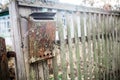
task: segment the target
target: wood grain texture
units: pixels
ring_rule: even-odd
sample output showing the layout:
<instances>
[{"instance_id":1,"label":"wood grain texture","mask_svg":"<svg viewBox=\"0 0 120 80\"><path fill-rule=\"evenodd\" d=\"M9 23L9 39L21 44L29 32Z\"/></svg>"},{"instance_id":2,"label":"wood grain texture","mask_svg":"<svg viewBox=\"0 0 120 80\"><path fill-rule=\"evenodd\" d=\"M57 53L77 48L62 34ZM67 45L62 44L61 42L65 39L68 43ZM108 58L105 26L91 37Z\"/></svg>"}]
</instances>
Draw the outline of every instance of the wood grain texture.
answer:
<instances>
[{"instance_id":1,"label":"wood grain texture","mask_svg":"<svg viewBox=\"0 0 120 80\"><path fill-rule=\"evenodd\" d=\"M10 16L11 18L10 19L11 23L10 21L13 30L13 34L14 38L13 37L14 43L14 51L16 52L17 62L17 69L16 67L17 71L17 80L26 80L26 75L25 66L25 62L23 52L21 46L22 46L21 43L22 43L21 38L21 29L19 17L18 7L16 1L12 1L10 5L9 6L9 10Z\"/></svg>"}]
</instances>

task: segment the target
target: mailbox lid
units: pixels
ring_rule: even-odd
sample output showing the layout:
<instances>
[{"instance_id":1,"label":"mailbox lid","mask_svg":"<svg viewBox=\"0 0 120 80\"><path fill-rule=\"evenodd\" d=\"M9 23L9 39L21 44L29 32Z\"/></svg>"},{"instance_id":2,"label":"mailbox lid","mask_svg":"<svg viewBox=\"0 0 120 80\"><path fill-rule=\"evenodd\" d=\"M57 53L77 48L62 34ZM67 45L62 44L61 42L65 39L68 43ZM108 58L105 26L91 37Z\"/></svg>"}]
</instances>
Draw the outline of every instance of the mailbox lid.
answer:
<instances>
[{"instance_id":1,"label":"mailbox lid","mask_svg":"<svg viewBox=\"0 0 120 80\"><path fill-rule=\"evenodd\" d=\"M36 20L54 20L54 17L56 13L52 12L35 12L29 15L31 16L31 17Z\"/></svg>"}]
</instances>

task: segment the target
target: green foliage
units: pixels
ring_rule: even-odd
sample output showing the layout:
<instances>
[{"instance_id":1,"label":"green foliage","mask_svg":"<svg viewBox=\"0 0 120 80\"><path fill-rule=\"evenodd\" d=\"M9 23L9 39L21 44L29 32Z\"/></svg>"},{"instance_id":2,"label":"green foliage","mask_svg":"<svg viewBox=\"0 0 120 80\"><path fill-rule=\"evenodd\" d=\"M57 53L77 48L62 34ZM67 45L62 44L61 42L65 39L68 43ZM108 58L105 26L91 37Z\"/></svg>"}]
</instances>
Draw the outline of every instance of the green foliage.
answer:
<instances>
[{"instance_id":1,"label":"green foliage","mask_svg":"<svg viewBox=\"0 0 120 80\"><path fill-rule=\"evenodd\" d=\"M58 80L62 80L62 74L59 74L58 76ZM48 80L54 80L54 77L50 77L50 79Z\"/></svg>"}]
</instances>

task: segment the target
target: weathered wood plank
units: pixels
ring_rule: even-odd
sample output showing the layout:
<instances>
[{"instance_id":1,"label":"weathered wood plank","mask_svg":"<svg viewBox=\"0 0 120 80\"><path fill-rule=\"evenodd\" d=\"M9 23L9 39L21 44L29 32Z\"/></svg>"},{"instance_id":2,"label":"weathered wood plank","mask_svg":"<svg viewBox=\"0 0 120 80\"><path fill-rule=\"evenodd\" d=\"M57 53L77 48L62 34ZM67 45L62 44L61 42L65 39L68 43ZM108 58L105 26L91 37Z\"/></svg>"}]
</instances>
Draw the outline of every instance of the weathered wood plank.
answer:
<instances>
[{"instance_id":1,"label":"weathered wood plank","mask_svg":"<svg viewBox=\"0 0 120 80\"><path fill-rule=\"evenodd\" d=\"M47 64L47 61L41 61L37 62L30 64L30 74L29 72L30 78L28 79L33 80L49 80L49 72Z\"/></svg>"},{"instance_id":2,"label":"weathered wood plank","mask_svg":"<svg viewBox=\"0 0 120 80\"><path fill-rule=\"evenodd\" d=\"M61 64L62 70L62 80L67 80L67 72L66 69L67 71L66 64L66 60L65 47L65 42L64 38L63 25L61 20L62 20L60 15L58 22L59 22L58 26L59 38L61 43L60 46L60 54L62 65Z\"/></svg>"},{"instance_id":3,"label":"weathered wood plank","mask_svg":"<svg viewBox=\"0 0 120 80\"><path fill-rule=\"evenodd\" d=\"M39 73L38 64L40 63L36 63L34 64L35 76L36 80L39 80Z\"/></svg>"},{"instance_id":4,"label":"weathered wood plank","mask_svg":"<svg viewBox=\"0 0 120 80\"><path fill-rule=\"evenodd\" d=\"M77 61L77 68L78 76L78 80L82 80L81 71L81 66L80 68L81 64L80 61L81 63L80 52L80 44L78 32L79 30L77 29L81 29L78 27L82 27L78 25L80 25L80 14L79 13L73 18L75 18L74 23L74 28L75 42L75 50Z\"/></svg>"},{"instance_id":5,"label":"weathered wood plank","mask_svg":"<svg viewBox=\"0 0 120 80\"><path fill-rule=\"evenodd\" d=\"M96 47L95 51L96 49L95 55L96 53L96 72L97 72L96 76L97 80L99 80L99 60L100 56L99 58L100 50L100 46L99 42L100 44L99 38L100 40L99 36L99 32L100 28L98 27L100 27L99 20L99 14L96 14L95 21L94 25L95 23L95 29L96 33L95 33L98 39L96 39Z\"/></svg>"},{"instance_id":6,"label":"weathered wood plank","mask_svg":"<svg viewBox=\"0 0 120 80\"><path fill-rule=\"evenodd\" d=\"M117 68L118 76L118 80L119 78L119 73L120 75L119 70L119 42L118 44L119 37L118 32L119 34L119 24L118 20L119 22L119 17L117 15L117 23L116 21L117 27L117 33L116 31L117 35L117 61L118 65L117 63L118 70Z\"/></svg>"},{"instance_id":7,"label":"weathered wood plank","mask_svg":"<svg viewBox=\"0 0 120 80\"><path fill-rule=\"evenodd\" d=\"M119 67L118 69L118 34L117 36L118 30L118 24L117 26L118 22L117 24L118 18L117 20L118 16L115 16L115 35L116 39L115 37L116 49L116 71L115 69L116 72L117 80L119 80L118 77L119 73L118 72Z\"/></svg>"},{"instance_id":8,"label":"weathered wood plank","mask_svg":"<svg viewBox=\"0 0 120 80\"><path fill-rule=\"evenodd\" d=\"M87 23L88 21L87 25L87 29L88 43L88 56L87 54L89 63L88 65L89 67L88 66L89 69L88 74L89 72L88 76L89 74L89 79L92 80L93 74L92 70L93 64L92 65L93 61L92 57L93 59L92 46L92 42L91 38L92 32L91 33L92 25L92 14L90 13L88 13L88 19Z\"/></svg>"},{"instance_id":9,"label":"weathered wood plank","mask_svg":"<svg viewBox=\"0 0 120 80\"><path fill-rule=\"evenodd\" d=\"M22 1L24 2L18 1L19 8L20 7L27 7L34 8L35 7L40 8L44 8L49 9L47 8L52 9L60 10L73 11L77 11L84 12L88 13L86 12L95 13L108 14L113 13L117 15L119 15L119 11L106 11L102 9L96 8L87 7L83 6L79 6L68 4L60 3L50 4L42 3L39 1L36 3L33 2L35 1L31 2L27 2L29 3ZM59 7L60 6L62 7Z\"/></svg>"},{"instance_id":10,"label":"weathered wood plank","mask_svg":"<svg viewBox=\"0 0 120 80\"><path fill-rule=\"evenodd\" d=\"M44 80L49 80L49 69L47 64L47 60L46 60L42 62L42 63L43 68Z\"/></svg>"},{"instance_id":11,"label":"weathered wood plank","mask_svg":"<svg viewBox=\"0 0 120 80\"><path fill-rule=\"evenodd\" d=\"M112 59L113 61L112 57L112 53L113 55L112 50L112 43L113 45L112 36L110 32L108 34L109 36L108 40L109 38L109 43L108 47L109 45L108 51L109 49L109 74L110 80L112 80L113 76L112 75ZM109 27L112 27L112 15L109 15L109 20L108 21Z\"/></svg>"},{"instance_id":12,"label":"weathered wood plank","mask_svg":"<svg viewBox=\"0 0 120 80\"><path fill-rule=\"evenodd\" d=\"M43 69L43 65L42 62L39 62L38 65L38 72L37 70L38 74L36 74L40 77L39 78L38 80L45 80L44 77Z\"/></svg>"},{"instance_id":13,"label":"weathered wood plank","mask_svg":"<svg viewBox=\"0 0 120 80\"><path fill-rule=\"evenodd\" d=\"M104 47L104 64L105 68L104 73L104 80L108 79L107 78L107 39L104 39L103 45L104 45L103 49ZM104 21L103 26L104 24L103 29L105 36L107 35L106 32L106 15L104 15Z\"/></svg>"},{"instance_id":14,"label":"weathered wood plank","mask_svg":"<svg viewBox=\"0 0 120 80\"><path fill-rule=\"evenodd\" d=\"M113 31L112 31L114 36L113 37L113 42L114 46L113 50L114 52L113 56L114 64L114 70L113 71L114 75L114 79L117 80L117 71L116 73L117 65L117 61L116 63L117 59L116 61L117 53L117 49L116 51L117 47L116 38L118 36L114 35L116 34L116 16L114 14L113 19L114 17L113 25L114 23L114 27Z\"/></svg>"},{"instance_id":15,"label":"weathered wood plank","mask_svg":"<svg viewBox=\"0 0 120 80\"><path fill-rule=\"evenodd\" d=\"M53 54L55 54L55 55L52 60L53 62L53 68L54 80L59 80L58 76L59 74L58 75L59 69L57 62L59 60L57 58L59 57L57 57L59 53L58 53L57 49L57 45L55 45L54 48Z\"/></svg>"},{"instance_id":16,"label":"weathered wood plank","mask_svg":"<svg viewBox=\"0 0 120 80\"><path fill-rule=\"evenodd\" d=\"M106 64L107 72L106 70L107 77L106 75L106 80L109 80L109 41L108 37L107 36L106 42L106 58L107 62L106 60L107 66ZM108 16L109 18L109 15L106 15L105 28L106 26L105 32L106 30L106 36L108 35L107 28L108 26L109 28L108 20L109 20Z\"/></svg>"},{"instance_id":17,"label":"weathered wood plank","mask_svg":"<svg viewBox=\"0 0 120 80\"><path fill-rule=\"evenodd\" d=\"M108 33L109 37L110 35L109 40L109 64L110 62L109 69L109 74L110 72L109 76L110 80L112 80L112 73L111 75L112 71L112 38L111 33ZM111 26L112 20L112 15L110 15L109 18L108 23L110 28L112 25Z\"/></svg>"},{"instance_id":18,"label":"weathered wood plank","mask_svg":"<svg viewBox=\"0 0 120 80\"><path fill-rule=\"evenodd\" d=\"M114 48L113 43L114 45L113 40L112 32L111 30L110 37L111 49L110 53L111 51L111 80L113 80L114 79L113 70L114 65L112 64L114 63L113 60L114 62L113 57L113 46ZM111 22L111 26L113 29L113 15L111 15L111 19L110 24Z\"/></svg>"},{"instance_id":19,"label":"weathered wood plank","mask_svg":"<svg viewBox=\"0 0 120 80\"><path fill-rule=\"evenodd\" d=\"M115 49L115 41L114 43L115 39L114 30L112 32L113 42L113 46L112 44L113 50L113 58L112 56L113 60L113 64L112 62L113 68L112 66L113 76L113 80L116 80L116 76L114 70L115 72L115 51L114 53ZM113 14L112 25L113 30L114 29L115 21L114 16Z\"/></svg>"},{"instance_id":20,"label":"weathered wood plank","mask_svg":"<svg viewBox=\"0 0 120 80\"><path fill-rule=\"evenodd\" d=\"M30 80L36 80L36 74L34 73L36 73L34 68L36 68L34 66L36 65L34 64L29 65L31 66L30 69Z\"/></svg>"},{"instance_id":21,"label":"weathered wood plank","mask_svg":"<svg viewBox=\"0 0 120 80\"><path fill-rule=\"evenodd\" d=\"M72 50L73 52L72 47L72 43L73 45L72 40L72 36L71 32L73 30L71 30L73 26L74 28L73 23L72 19L73 21L72 15L68 15L70 16L67 16L67 29L68 43L68 47L69 53L69 57L70 71L70 76L71 80L74 80L75 76L74 77L74 72L73 67L74 69L73 65L74 61L73 60L73 54Z\"/></svg>"},{"instance_id":22,"label":"weathered wood plank","mask_svg":"<svg viewBox=\"0 0 120 80\"><path fill-rule=\"evenodd\" d=\"M99 74L101 74L100 71L100 66L99 68L101 61L100 63L101 57L101 52L100 43L101 45L100 40L100 35L101 25L100 18L101 14L97 14L97 16L96 20L97 18L96 22L97 24L96 25L97 37L98 37L97 42L97 50L96 48L97 52L97 69L98 73L97 71L98 75L97 76L98 80L99 80L101 75Z\"/></svg>"},{"instance_id":23,"label":"weathered wood plank","mask_svg":"<svg viewBox=\"0 0 120 80\"><path fill-rule=\"evenodd\" d=\"M120 61L119 62L120 56L120 41L119 43L120 37L120 31L119 33L120 29L120 25L119 27L120 23L120 18L118 16L117 28L118 26L118 32L117 30L118 34L118 42L117 40L118 44L118 67L120 67ZM119 75L118 73L118 79L120 79L120 68L118 70Z\"/></svg>"},{"instance_id":24,"label":"weathered wood plank","mask_svg":"<svg viewBox=\"0 0 120 80\"><path fill-rule=\"evenodd\" d=\"M118 73L117 78L119 80L119 73L120 75L119 70L119 46L118 42L119 38L118 34L119 32L119 25L118 20L119 22L119 18L120 17L116 16L116 35L117 33L116 38L117 50L117 75Z\"/></svg>"},{"instance_id":25,"label":"weathered wood plank","mask_svg":"<svg viewBox=\"0 0 120 80\"><path fill-rule=\"evenodd\" d=\"M113 41L112 30L109 35L110 35L110 39L111 49L110 47L111 51L110 49L111 59L111 75L110 73L111 80L114 80L113 71L113 66L114 68L113 63L114 63L113 60L114 62L113 57ZM111 26L109 27L113 28L113 15L109 15L111 16L110 22L111 24L110 23Z\"/></svg>"},{"instance_id":26,"label":"weathered wood plank","mask_svg":"<svg viewBox=\"0 0 120 80\"><path fill-rule=\"evenodd\" d=\"M96 35L98 39L96 39L96 63L97 73L97 77L96 75L97 79L98 80L99 80L100 75L99 71L100 59L100 52L101 54L100 49L100 32L101 28L99 27L101 27L100 22L100 14L97 14L96 16L95 25L96 29L95 27L96 33Z\"/></svg>"},{"instance_id":27,"label":"weathered wood plank","mask_svg":"<svg viewBox=\"0 0 120 80\"><path fill-rule=\"evenodd\" d=\"M102 13L102 28L101 26L102 30L102 67L101 65L102 71L102 79L105 80L105 63L104 58L105 52L104 54L105 49L104 44L104 23L105 19L104 21L105 17Z\"/></svg>"},{"instance_id":28,"label":"weathered wood plank","mask_svg":"<svg viewBox=\"0 0 120 80\"><path fill-rule=\"evenodd\" d=\"M21 38L21 30L20 26L21 28L20 24L19 17L18 7L16 1L12 1L9 6L10 19L12 28L13 29L13 33L14 39L13 38L14 42L14 49L16 53L17 61L17 80L26 80L25 64L24 60L25 62L23 52L21 46L22 46L21 43L22 43Z\"/></svg>"},{"instance_id":29,"label":"weathered wood plank","mask_svg":"<svg viewBox=\"0 0 120 80\"><path fill-rule=\"evenodd\" d=\"M27 80L29 80L29 74L30 76L29 71L30 66L29 61L29 57L28 44L29 43L28 40L28 33L27 35L28 31L28 20L24 18L20 18L21 30L22 42L22 46L24 54L23 53L24 57L25 63L26 74Z\"/></svg>"},{"instance_id":30,"label":"weathered wood plank","mask_svg":"<svg viewBox=\"0 0 120 80\"><path fill-rule=\"evenodd\" d=\"M104 73L104 79L106 80L108 78L107 71L107 39L105 39L103 45L104 43L104 64L105 68ZM107 35L106 28L106 24L107 18L106 20L106 15L104 15L104 31L106 37Z\"/></svg>"},{"instance_id":31,"label":"weathered wood plank","mask_svg":"<svg viewBox=\"0 0 120 80\"><path fill-rule=\"evenodd\" d=\"M89 23L90 19L89 21L90 16L88 12L86 15L86 33L88 40L86 43L86 59L87 71L86 69L87 73L86 71L87 75L87 80L90 79L91 76L89 68L90 66L90 60L91 54L90 56L91 52L90 51L91 45L90 41L91 43L90 38L90 33L91 35L90 29L90 21Z\"/></svg>"},{"instance_id":32,"label":"weathered wood plank","mask_svg":"<svg viewBox=\"0 0 120 80\"><path fill-rule=\"evenodd\" d=\"M119 52L118 52L118 59L120 59L120 26L119 25L120 25L120 18L118 18L118 46L119 46L118 50L119 50ZM119 64L118 67L120 67L120 61L118 60ZM120 68L118 70L119 71L119 76L120 76ZM119 78L120 78L120 77Z\"/></svg>"},{"instance_id":33,"label":"weathered wood plank","mask_svg":"<svg viewBox=\"0 0 120 80\"><path fill-rule=\"evenodd\" d=\"M83 78L86 80L87 80L87 71L86 73L87 69L86 58L87 57L86 54L86 44L85 40L86 32L86 13L81 13L80 17L81 15L81 32L82 46L82 51L83 61L82 59L83 63L82 64L84 65L80 66L83 68Z\"/></svg>"},{"instance_id":34,"label":"weathered wood plank","mask_svg":"<svg viewBox=\"0 0 120 80\"><path fill-rule=\"evenodd\" d=\"M98 76L97 71L97 54L96 50L97 46L97 42L95 37L96 31L95 33L96 29L96 22L94 23L93 21L92 25L93 23L93 35L92 33L93 37L93 53L94 63L93 61L94 65L93 64L94 72L94 79L97 80L97 74ZM93 14L93 20L96 21L96 14Z\"/></svg>"}]
</instances>

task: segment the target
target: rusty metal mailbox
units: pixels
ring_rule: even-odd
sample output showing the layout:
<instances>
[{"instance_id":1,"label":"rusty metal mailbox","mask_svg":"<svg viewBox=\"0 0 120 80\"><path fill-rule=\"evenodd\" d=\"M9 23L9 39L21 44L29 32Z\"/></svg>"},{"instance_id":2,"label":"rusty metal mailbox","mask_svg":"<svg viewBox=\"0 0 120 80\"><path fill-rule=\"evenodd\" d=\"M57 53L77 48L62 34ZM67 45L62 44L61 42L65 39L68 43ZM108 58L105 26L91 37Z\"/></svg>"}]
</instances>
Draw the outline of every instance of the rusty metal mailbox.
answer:
<instances>
[{"instance_id":1,"label":"rusty metal mailbox","mask_svg":"<svg viewBox=\"0 0 120 80\"><path fill-rule=\"evenodd\" d=\"M54 19L54 17L55 13L51 13L45 12L47 13L34 13L30 15L33 18L30 18L29 23L29 44L30 62L36 62L36 61L48 59L53 57L54 56L52 52L53 48L53 45L55 38L56 25Z\"/></svg>"}]
</instances>

